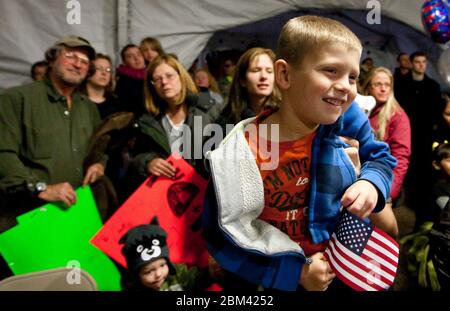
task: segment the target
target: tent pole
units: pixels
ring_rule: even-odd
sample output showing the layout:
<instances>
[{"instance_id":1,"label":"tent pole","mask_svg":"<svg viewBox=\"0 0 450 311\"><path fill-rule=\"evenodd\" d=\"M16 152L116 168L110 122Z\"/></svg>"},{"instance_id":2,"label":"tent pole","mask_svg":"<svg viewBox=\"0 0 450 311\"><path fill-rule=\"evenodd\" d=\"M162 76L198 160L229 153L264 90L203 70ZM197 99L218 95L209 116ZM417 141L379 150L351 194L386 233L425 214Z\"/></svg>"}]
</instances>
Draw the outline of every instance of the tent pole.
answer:
<instances>
[{"instance_id":1,"label":"tent pole","mask_svg":"<svg viewBox=\"0 0 450 311\"><path fill-rule=\"evenodd\" d=\"M129 8L130 0L118 0L117 7L117 14L118 18L117 29L117 35L118 51L124 46L130 42L129 34L130 22L129 17L128 19L129 13Z\"/></svg>"}]
</instances>

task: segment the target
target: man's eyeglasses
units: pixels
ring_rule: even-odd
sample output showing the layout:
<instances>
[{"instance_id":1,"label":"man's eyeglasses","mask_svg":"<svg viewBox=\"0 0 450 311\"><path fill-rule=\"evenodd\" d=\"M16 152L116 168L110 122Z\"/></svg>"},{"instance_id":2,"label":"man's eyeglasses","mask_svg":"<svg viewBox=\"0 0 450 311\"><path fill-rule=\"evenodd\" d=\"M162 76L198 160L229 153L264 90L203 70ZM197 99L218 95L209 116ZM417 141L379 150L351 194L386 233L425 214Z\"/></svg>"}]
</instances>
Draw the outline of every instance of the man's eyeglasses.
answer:
<instances>
[{"instance_id":1,"label":"man's eyeglasses","mask_svg":"<svg viewBox=\"0 0 450 311\"><path fill-rule=\"evenodd\" d=\"M80 61L81 64L85 66L88 66L90 62L89 58L78 55L75 52L71 51L66 51L64 52L63 53L64 57L72 61Z\"/></svg>"},{"instance_id":2,"label":"man's eyeglasses","mask_svg":"<svg viewBox=\"0 0 450 311\"><path fill-rule=\"evenodd\" d=\"M386 89L391 87L391 84L389 83L384 83L378 82L376 83L371 83L371 86L375 88L381 88L383 85L384 89L385 87Z\"/></svg>"},{"instance_id":3,"label":"man's eyeglasses","mask_svg":"<svg viewBox=\"0 0 450 311\"><path fill-rule=\"evenodd\" d=\"M162 84L164 77L167 81L171 82L170 81L174 80L177 75L173 73L166 73L165 75L161 76L154 77L151 81L152 85L159 86Z\"/></svg>"},{"instance_id":4,"label":"man's eyeglasses","mask_svg":"<svg viewBox=\"0 0 450 311\"><path fill-rule=\"evenodd\" d=\"M104 67L98 66L100 67L95 67L97 71L105 72L107 73L111 73L112 71L113 70L109 67Z\"/></svg>"}]
</instances>

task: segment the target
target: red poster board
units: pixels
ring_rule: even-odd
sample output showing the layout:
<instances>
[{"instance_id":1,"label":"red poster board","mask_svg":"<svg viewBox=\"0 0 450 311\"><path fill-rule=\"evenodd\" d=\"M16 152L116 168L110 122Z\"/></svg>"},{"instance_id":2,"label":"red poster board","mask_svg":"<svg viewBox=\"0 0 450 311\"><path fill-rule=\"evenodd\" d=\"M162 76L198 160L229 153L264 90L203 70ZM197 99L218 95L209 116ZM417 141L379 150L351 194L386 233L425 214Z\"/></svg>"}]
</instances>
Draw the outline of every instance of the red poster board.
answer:
<instances>
[{"instance_id":1,"label":"red poster board","mask_svg":"<svg viewBox=\"0 0 450 311\"><path fill-rule=\"evenodd\" d=\"M174 179L152 176L143 183L116 212L105 224L90 242L126 268L126 261L121 252L123 245L118 243L120 239L129 229L138 225L150 223L154 216L158 217L159 224L168 234L167 242L170 253L170 258L173 263L184 263L190 266L206 267L208 263L208 255L203 238L201 236L201 219L203 208L203 201L207 185L207 181L203 178L183 159L176 159L172 156L167 159L178 170Z\"/></svg>"}]
</instances>

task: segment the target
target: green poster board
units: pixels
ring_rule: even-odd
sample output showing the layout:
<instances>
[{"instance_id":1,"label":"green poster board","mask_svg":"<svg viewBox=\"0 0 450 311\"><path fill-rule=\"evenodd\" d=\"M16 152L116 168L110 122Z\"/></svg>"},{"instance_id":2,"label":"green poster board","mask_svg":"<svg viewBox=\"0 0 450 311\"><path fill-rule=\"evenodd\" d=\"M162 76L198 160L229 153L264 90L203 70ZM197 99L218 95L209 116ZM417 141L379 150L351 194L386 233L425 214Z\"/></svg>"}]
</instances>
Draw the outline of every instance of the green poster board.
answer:
<instances>
[{"instance_id":1,"label":"green poster board","mask_svg":"<svg viewBox=\"0 0 450 311\"><path fill-rule=\"evenodd\" d=\"M101 227L102 223L91 191L89 187L77 188L77 203L69 208L63 208L55 204L47 204L18 217L18 225L0 234L0 251L15 275L61 267L65 267L72 262L78 263L80 268L88 272L96 280L99 290L120 290L120 274L111 259L93 245L89 241Z\"/></svg>"}]
</instances>

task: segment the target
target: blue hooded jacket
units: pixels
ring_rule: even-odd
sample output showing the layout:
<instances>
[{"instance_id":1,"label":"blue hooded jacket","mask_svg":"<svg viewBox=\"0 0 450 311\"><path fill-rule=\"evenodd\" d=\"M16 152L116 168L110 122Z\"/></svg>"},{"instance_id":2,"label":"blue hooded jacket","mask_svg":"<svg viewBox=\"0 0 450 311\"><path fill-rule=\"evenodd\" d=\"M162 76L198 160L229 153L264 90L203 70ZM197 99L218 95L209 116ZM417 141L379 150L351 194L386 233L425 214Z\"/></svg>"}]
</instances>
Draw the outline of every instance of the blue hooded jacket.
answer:
<instances>
[{"instance_id":1,"label":"blue hooded jacket","mask_svg":"<svg viewBox=\"0 0 450 311\"><path fill-rule=\"evenodd\" d=\"M264 287L282 290L296 290L303 265L308 261L302 249L286 235L276 228L258 218L264 206L264 191L260 174L258 168L243 134L243 128L254 120L249 118L239 123L223 141L219 147L207 155L212 177L204 203L204 233L209 252L223 268L255 284L260 284ZM388 144L375 140L368 120L357 104L353 103L345 113L333 125L323 125L318 128L312 147L310 179L309 220L308 228L314 244L329 240L338 220L342 196L346 189L357 180L369 180L377 189L379 194L375 212L381 211L389 194L393 176L392 171L396 164L395 158L390 155ZM357 176L352 162L344 150L348 146L337 136L346 136L359 140L359 154L362 165L360 175Z\"/></svg>"}]
</instances>

